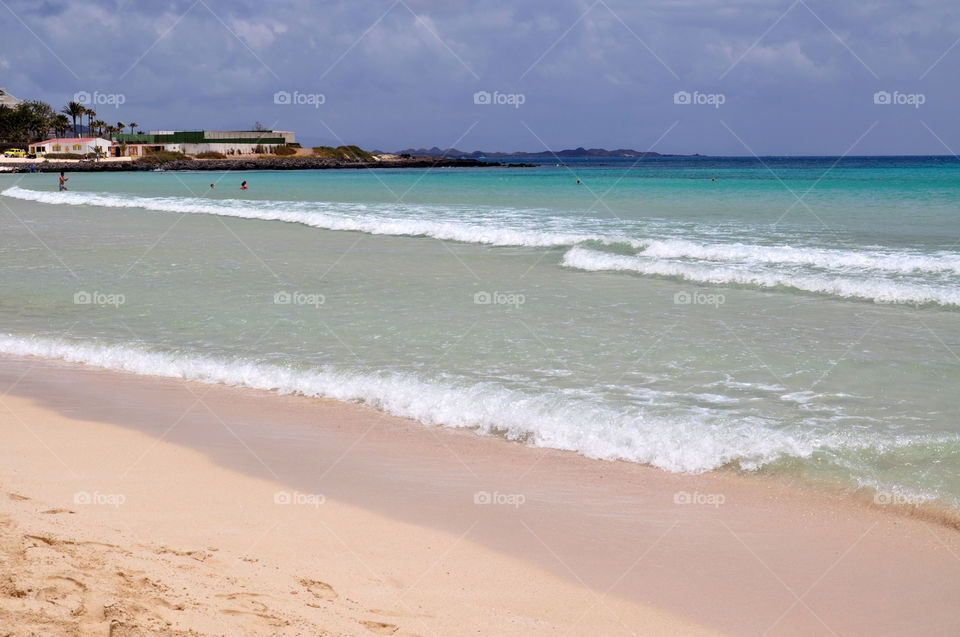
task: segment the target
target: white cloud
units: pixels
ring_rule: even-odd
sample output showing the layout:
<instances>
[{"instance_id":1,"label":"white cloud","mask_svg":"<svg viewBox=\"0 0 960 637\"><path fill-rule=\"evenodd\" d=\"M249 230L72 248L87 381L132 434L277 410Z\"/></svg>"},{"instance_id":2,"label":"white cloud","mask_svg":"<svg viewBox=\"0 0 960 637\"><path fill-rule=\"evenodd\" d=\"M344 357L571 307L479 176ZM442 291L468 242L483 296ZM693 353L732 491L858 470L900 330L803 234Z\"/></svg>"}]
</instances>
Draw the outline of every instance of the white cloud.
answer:
<instances>
[{"instance_id":1,"label":"white cloud","mask_svg":"<svg viewBox=\"0 0 960 637\"><path fill-rule=\"evenodd\" d=\"M818 66L804 51L799 41L793 40L780 44L765 45L761 44L754 47L742 60L740 64L752 64L765 67L768 71L776 73L798 73L808 76L818 76L828 73L828 68Z\"/></svg>"},{"instance_id":2,"label":"white cloud","mask_svg":"<svg viewBox=\"0 0 960 637\"><path fill-rule=\"evenodd\" d=\"M255 49L261 49L270 45L275 41L277 35L287 32L287 25L272 21L266 22L260 19L254 20L231 19L229 22L230 27L246 44Z\"/></svg>"}]
</instances>

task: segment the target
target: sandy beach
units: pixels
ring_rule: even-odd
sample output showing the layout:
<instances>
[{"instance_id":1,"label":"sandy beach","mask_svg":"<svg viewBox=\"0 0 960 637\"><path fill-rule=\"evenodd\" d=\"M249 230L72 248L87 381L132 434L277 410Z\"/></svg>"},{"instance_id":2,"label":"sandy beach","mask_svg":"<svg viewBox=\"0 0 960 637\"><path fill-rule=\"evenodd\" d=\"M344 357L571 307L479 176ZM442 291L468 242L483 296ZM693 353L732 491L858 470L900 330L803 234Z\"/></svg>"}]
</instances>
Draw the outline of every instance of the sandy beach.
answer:
<instances>
[{"instance_id":1,"label":"sandy beach","mask_svg":"<svg viewBox=\"0 0 960 637\"><path fill-rule=\"evenodd\" d=\"M99 635L183 634L608 635L951 635L960 623L960 538L952 527L834 496L728 475L680 476L629 463L594 462L580 456L420 425L353 405L225 387L129 375L36 360L7 358L0 361L0 424L2 428L0 622L5 635L62 634Z\"/></svg>"}]
</instances>

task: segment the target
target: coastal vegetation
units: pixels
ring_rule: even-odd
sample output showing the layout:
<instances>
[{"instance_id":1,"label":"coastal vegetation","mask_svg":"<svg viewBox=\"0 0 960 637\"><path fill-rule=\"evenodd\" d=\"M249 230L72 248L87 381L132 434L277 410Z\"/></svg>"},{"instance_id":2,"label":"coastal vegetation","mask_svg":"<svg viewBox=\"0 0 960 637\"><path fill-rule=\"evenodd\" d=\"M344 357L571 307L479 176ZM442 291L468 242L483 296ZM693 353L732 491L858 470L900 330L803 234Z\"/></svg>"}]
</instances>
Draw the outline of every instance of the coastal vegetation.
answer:
<instances>
[{"instance_id":1,"label":"coastal vegetation","mask_svg":"<svg viewBox=\"0 0 960 637\"><path fill-rule=\"evenodd\" d=\"M135 122L110 124L98 118L95 110L75 101L70 101L58 111L49 104L39 100L22 101L15 106L0 105L0 151L13 147L22 147L49 138L95 136L113 140L115 135L128 129L132 135L139 125ZM312 158L344 162L375 161L374 155L354 145L342 145L337 147L319 146L312 148ZM180 152L158 150L135 160L140 163L155 164L181 160L197 159L220 160L227 159L227 155L217 151L204 151L192 157ZM258 144L253 150L253 154L292 159L298 154L299 144L293 143L271 147ZM46 159L82 159L94 156L75 153L47 153ZM124 146L120 154L126 155ZM257 129L264 129L258 122Z\"/></svg>"},{"instance_id":2,"label":"coastal vegetation","mask_svg":"<svg viewBox=\"0 0 960 637\"><path fill-rule=\"evenodd\" d=\"M179 152L164 150L157 150L135 160L136 163L147 163L158 164L172 161L191 160L194 158L181 152Z\"/></svg>"},{"instance_id":3,"label":"coastal vegetation","mask_svg":"<svg viewBox=\"0 0 960 637\"><path fill-rule=\"evenodd\" d=\"M338 147L322 146L313 147L312 151L315 156L332 159L358 161L363 160L368 161L374 159L374 156L370 153L361 149L354 145L343 145Z\"/></svg>"},{"instance_id":4,"label":"coastal vegetation","mask_svg":"<svg viewBox=\"0 0 960 637\"><path fill-rule=\"evenodd\" d=\"M7 144L24 144L38 140L49 133L57 130L64 131L69 128L70 122L65 115L61 119L50 105L36 100L23 102L14 107L0 105L0 139Z\"/></svg>"},{"instance_id":5,"label":"coastal vegetation","mask_svg":"<svg viewBox=\"0 0 960 637\"><path fill-rule=\"evenodd\" d=\"M69 132L74 137L79 137L83 134L105 137L112 140L114 135L129 127L132 132L139 125L135 122L128 124L117 122L115 126L97 118L96 111L72 100L58 112L51 105L39 100L22 101L15 106L0 105L0 146L27 145L51 137L65 137ZM88 120L84 126L84 116Z\"/></svg>"}]
</instances>

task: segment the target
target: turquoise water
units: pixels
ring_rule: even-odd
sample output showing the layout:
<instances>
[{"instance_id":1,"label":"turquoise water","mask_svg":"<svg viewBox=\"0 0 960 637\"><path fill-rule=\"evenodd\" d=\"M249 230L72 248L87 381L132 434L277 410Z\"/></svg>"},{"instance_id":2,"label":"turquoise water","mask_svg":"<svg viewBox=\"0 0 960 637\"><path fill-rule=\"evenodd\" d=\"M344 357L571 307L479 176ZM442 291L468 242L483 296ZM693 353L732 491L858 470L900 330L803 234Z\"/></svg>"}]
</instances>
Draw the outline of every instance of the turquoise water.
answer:
<instances>
[{"instance_id":1,"label":"turquoise water","mask_svg":"<svg viewBox=\"0 0 960 637\"><path fill-rule=\"evenodd\" d=\"M430 424L460 427L606 459L619 458L688 473L725 467L831 480L841 485L873 487L899 498L935 498L960 507L960 434L956 388L960 383L960 162L938 158L810 159L689 159L543 164L534 168L286 172L74 174L64 194L50 175L0 175L0 351L80 361L140 373L190 378L356 401Z\"/></svg>"}]
</instances>

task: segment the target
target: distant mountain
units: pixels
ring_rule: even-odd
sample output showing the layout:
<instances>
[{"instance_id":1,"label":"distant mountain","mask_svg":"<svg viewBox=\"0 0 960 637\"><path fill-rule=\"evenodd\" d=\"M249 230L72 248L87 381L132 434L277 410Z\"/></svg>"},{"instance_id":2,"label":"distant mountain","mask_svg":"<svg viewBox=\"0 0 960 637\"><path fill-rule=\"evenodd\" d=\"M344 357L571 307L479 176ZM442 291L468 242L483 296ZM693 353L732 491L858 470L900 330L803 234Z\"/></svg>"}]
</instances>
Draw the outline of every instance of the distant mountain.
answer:
<instances>
[{"instance_id":1,"label":"distant mountain","mask_svg":"<svg viewBox=\"0 0 960 637\"><path fill-rule=\"evenodd\" d=\"M572 158L593 157L622 158L664 157L671 156L649 151L638 151L630 149L619 149L615 150L578 148L558 151L524 152L496 152L476 151L468 152L453 148L441 149L437 147L427 148L398 150L395 154L408 154L414 156L426 156L442 158L470 158L474 159L483 157L490 158L516 157L523 158Z\"/></svg>"}]
</instances>

